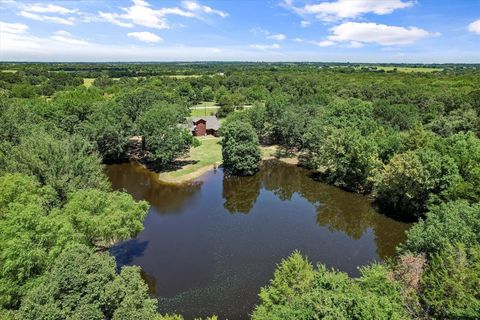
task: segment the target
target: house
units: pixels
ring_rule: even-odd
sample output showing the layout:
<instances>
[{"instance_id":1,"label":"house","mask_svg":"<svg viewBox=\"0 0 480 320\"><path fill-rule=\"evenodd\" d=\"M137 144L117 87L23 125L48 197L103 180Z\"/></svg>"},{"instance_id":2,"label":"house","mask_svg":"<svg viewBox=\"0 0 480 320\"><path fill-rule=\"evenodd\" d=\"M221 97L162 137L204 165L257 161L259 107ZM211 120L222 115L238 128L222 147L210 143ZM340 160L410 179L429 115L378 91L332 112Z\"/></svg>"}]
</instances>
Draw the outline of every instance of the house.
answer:
<instances>
[{"instance_id":1,"label":"house","mask_svg":"<svg viewBox=\"0 0 480 320\"><path fill-rule=\"evenodd\" d=\"M188 119L189 128L193 135L196 136L214 135L214 136L218 135L218 131L220 127L220 124L216 116L203 116L201 117L192 117Z\"/></svg>"}]
</instances>

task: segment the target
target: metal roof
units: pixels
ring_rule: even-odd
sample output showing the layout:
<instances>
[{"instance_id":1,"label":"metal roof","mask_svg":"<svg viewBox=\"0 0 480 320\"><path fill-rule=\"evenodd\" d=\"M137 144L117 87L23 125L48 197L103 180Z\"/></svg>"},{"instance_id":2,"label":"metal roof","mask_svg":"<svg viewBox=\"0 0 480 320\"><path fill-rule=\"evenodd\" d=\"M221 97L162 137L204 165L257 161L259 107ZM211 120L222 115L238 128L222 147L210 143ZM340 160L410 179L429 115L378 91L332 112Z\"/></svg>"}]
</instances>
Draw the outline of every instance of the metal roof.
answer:
<instances>
[{"instance_id":1,"label":"metal roof","mask_svg":"<svg viewBox=\"0 0 480 320\"><path fill-rule=\"evenodd\" d=\"M209 129L217 130L220 128L220 124L217 117L215 116L203 116L199 117L192 117L188 118L189 123L193 128L194 124L195 123L196 123L200 120L204 120L206 123L206 127L207 131Z\"/></svg>"}]
</instances>

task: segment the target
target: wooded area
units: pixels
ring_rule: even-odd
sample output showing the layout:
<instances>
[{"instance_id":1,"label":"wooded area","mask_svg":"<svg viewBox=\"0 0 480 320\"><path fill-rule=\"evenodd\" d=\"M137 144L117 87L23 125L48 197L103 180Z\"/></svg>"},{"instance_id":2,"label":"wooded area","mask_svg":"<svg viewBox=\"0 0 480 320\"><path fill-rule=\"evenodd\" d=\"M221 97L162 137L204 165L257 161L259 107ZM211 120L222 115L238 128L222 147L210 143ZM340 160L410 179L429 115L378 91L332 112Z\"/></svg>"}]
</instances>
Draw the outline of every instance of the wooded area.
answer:
<instances>
[{"instance_id":1,"label":"wooded area","mask_svg":"<svg viewBox=\"0 0 480 320\"><path fill-rule=\"evenodd\" d=\"M370 65L303 63L261 63L67 64L3 63L0 75L0 317L12 319L178 319L159 314L137 267L125 267L117 273L115 262L106 250L113 244L133 237L141 231L148 204L122 192L113 191L103 171L104 163L129 160L129 137L142 135L145 146L144 163L156 170L168 168L174 160L199 143L183 125L190 114L190 107L201 102L214 102L220 107L216 116L225 118L220 133L223 137L223 158L225 167L230 174L255 174L260 160L259 145L279 145L282 153L298 156L300 165L312 169L314 178L352 192L369 195L381 212L397 219L415 222L395 259L387 263L362 267L360 279L321 266L314 266L297 252L280 263L270 284L261 290L259 303L252 315L253 319L356 318L408 319L413 318L477 319L480 314L480 65L431 65L433 72L399 72L394 64L385 69ZM84 85L85 78L96 78L89 88Z\"/></svg>"}]
</instances>

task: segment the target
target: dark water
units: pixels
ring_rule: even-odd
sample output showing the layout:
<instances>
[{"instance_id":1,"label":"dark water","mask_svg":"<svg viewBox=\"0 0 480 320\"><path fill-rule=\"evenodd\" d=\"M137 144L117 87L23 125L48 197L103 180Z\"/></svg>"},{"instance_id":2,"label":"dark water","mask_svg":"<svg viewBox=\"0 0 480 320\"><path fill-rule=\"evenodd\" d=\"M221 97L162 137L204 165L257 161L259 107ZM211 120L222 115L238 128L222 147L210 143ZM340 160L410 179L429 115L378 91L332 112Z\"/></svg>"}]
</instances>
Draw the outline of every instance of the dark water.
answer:
<instances>
[{"instance_id":1,"label":"dark water","mask_svg":"<svg viewBox=\"0 0 480 320\"><path fill-rule=\"evenodd\" d=\"M222 319L245 319L256 303L259 290L272 277L276 264L297 249L315 263L320 262L354 276L358 275L357 267L373 261L380 261L395 254L395 248L404 238L404 232L409 226L377 213L365 197L347 192L312 180L305 170L273 160L263 163L261 171L255 176L242 178L224 176L222 170L212 171L193 183L177 186L159 183L155 174L134 163L107 166L107 173L115 189L124 189L137 199L147 200L152 206L144 223L145 229L138 237L115 246L111 251L120 265L140 265L152 291L159 299L160 312L165 313L181 313L188 319L198 316L216 314Z\"/></svg>"}]
</instances>

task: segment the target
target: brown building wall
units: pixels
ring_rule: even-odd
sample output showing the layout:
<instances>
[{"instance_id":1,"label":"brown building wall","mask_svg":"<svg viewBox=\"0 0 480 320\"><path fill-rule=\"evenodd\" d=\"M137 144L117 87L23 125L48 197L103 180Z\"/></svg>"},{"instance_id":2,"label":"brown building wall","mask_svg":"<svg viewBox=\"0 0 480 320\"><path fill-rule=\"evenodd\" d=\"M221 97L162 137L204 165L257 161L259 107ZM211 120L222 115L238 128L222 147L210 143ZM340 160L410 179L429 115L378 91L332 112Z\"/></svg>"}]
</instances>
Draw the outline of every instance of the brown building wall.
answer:
<instances>
[{"instance_id":1,"label":"brown building wall","mask_svg":"<svg viewBox=\"0 0 480 320\"><path fill-rule=\"evenodd\" d=\"M195 135L198 136L204 136L206 133L206 122L202 120L199 120L196 124L195 131Z\"/></svg>"}]
</instances>

